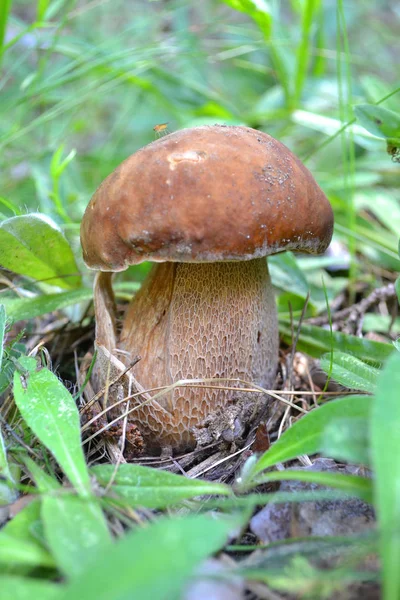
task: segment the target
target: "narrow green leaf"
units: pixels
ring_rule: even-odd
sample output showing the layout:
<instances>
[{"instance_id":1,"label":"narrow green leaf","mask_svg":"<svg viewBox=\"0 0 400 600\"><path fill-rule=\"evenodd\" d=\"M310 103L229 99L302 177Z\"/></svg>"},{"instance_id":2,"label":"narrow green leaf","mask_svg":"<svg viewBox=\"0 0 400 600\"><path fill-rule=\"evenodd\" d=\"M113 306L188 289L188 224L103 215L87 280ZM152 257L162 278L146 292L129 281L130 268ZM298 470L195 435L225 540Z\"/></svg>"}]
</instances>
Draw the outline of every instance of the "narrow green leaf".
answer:
<instances>
[{"instance_id":1,"label":"narrow green leaf","mask_svg":"<svg viewBox=\"0 0 400 600\"><path fill-rule=\"evenodd\" d=\"M337 331L330 332L329 330L310 325L302 324L297 349L310 355L316 357L331 350L331 346L335 350L350 354L362 360L372 363L382 363L393 351L392 345L342 333ZM289 322L282 320L280 323L280 330L283 337L288 343L291 343L291 328Z\"/></svg>"},{"instance_id":2,"label":"narrow green leaf","mask_svg":"<svg viewBox=\"0 0 400 600\"><path fill-rule=\"evenodd\" d=\"M9 465L7 456L6 445L2 431L2 427L0 423L0 507L12 503L18 496L15 489L14 490L15 479Z\"/></svg>"},{"instance_id":3,"label":"narrow green leaf","mask_svg":"<svg viewBox=\"0 0 400 600\"><path fill-rule=\"evenodd\" d=\"M330 368L331 354L322 355L320 362L320 366L326 373L330 373L332 378L339 383L351 389L372 392L375 390L377 379L381 371L373 367L360 360L354 356L341 352L334 352L333 357L332 372Z\"/></svg>"},{"instance_id":4,"label":"narrow green leaf","mask_svg":"<svg viewBox=\"0 0 400 600\"><path fill-rule=\"evenodd\" d=\"M7 458L6 446L2 431L1 424L0 427L0 476L5 479L14 483L14 479L10 470Z\"/></svg>"},{"instance_id":5,"label":"narrow green leaf","mask_svg":"<svg viewBox=\"0 0 400 600\"><path fill-rule=\"evenodd\" d=\"M239 517L192 515L182 518L161 518L150 525L135 530L129 533L115 544L99 554L98 558L89 565L83 574L76 577L67 588L66 592L60 596L60 600L75 600L79 598L94 600L150 599L175 600L181 597L182 589L201 561L223 547L230 533L241 525Z\"/></svg>"},{"instance_id":6,"label":"narrow green leaf","mask_svg":"<svg viewBox=\"0 0 400 600\"><path fill-rule=\"evenodd\" d=\"M6 320L6 312L4 304L0 304L0 371L1 373L3 357L4 345L5 332Z\"/></svg>"},{"instance_id":7,"label":"narrow green leaf","mask_svg":"<svg viewBox=\"0 0 400 600\"><path fill-rule=\"evenodd\" d=\"M42 509L41 513L46 537L48 544L60 570L65 576L72 577L83 572L91 558L106 546L111 543L111 539L104 516L98 504L94 501L84 500L78 497L62 495L46 495L42 501Z\"/></svg>"},{"instance_id":8,"label":"narrow green leaf","mask_svg":"<svg viewBox=\"0 0 400 600\"><path fill-rule=\"evenodd\" d=\"M292 480L308 482L330 487L340 490L349 494L360 498L366 502L371 503L373 498L372 481L366 478L353 475L338 473L311 471L289 470L287 469L282 471L276 471L263 474L257 478L257 483L265 483L275 481L281 481Z\"/></svg>"},{"instance_id":9,"label":"narrow green leaf","mask_svg":"<svg viewBox=\"0 0 400 600\"><path fill-rule=\"evenodd\" d=\"M26 298L3 296L2 300L7 312L8 317L14 322L29 319L74 305L81 302L86 302L92 299L93 293L92 288L79 288L81 289L72 290L55 294L49 294ZM129 298L140 288L139 282L121 282L114 285L114 290L117 297L121 296Z\"/></svg>"},{"instance_id":10,"label":"narrow green leaf","mask_svg":"<svg viewBox=\"0 0 400 600\"><path fill-rule=\"evenodd\" d=\"M342 565L346 559L346 555L354 559L355 549L357 547L357 555L361 557L370 554L377 553L376 533L370 530L359 534L352 535L300 538L285 539L268 544L268 546L261 549L256 547L259 551L256 560L252 563L256 566L273 569L283 569L288 566L294 557L300 555L312 559L316 557L323 560L332 561L332 556L340 556ZM326 571L329 573L330 569Z\"/></svg>"},{"instance_id":11,"label":"narrow green leaf","mask_svg":"<svg viewBox=\"0 0 400 600\"><path fill-rule=\"evenodd\" d=\"M297 106L300 102L304 85L306 80L308 67L310 60L312 41L312 34L317 20L320 1L318 0L306 0L303 4L302 11L301 40L296 53L295 84L295 105Z\"/></svg>"},{"instance_id":12,"label":"narrow green leaf","mask_svg":"<svg viewBox=\"0 0 400 600\"><path fill-rule=\"evenodd\" d=\"M0 576L0 600L40 600L55 600L58 596L62 587L62 586L43 579L37 579L14 576Z\"/></svg>"},{"instance_id":13,"label":"narrow green leaf","mask_svg":"<svg viewBox=\"0 0 400 600\"><path fill-rule=\"evenodd\" d=\"M4 45L8 20L11 9L12 4L12 0L3 0L0 4L0 50L2 50ZM2 58L0 53L0 68L1 66L1 58Z\"/></svg>"},{"instance_id":14,"label":"narrow green leaf","mask_svg":"<svg viewBox=\"0 0 400 600\"><path fill-rule=\"evenodd\" d=\"M16 273L64 288L78 287L81 283L81 278L71 249L68 242L56 224L45 215L37 213L27 214L10 218L0 223L0 260L2 266Z\"/></svg>"},{"instance_id":15,"label":"narrow green leaf","mask_svg":"<svg viewBox=\"0 0 400 600\"><path fill-rule=\"evenodd\" d=\"M364 128L375 136L395 141L400 143L400 114L379 106L370 104L362 104L354 106L354 112L358 120Z\"/></svg>"},{"instance_id":16,"label":"narrow green leaf","mask_svg":"<svg viewBox=\"0 0 400 600\"><path fill-rule=\"evenodd\" d=\"M21 541L8 536L6 533L0 535L0 565L23 565L35 567L39 566L54 567L54 561L49 552L37 544L26 540Z\"/></svg>"},{"instance_id":17,"label":"narrow green leaf","mask_svg":"<svg viewBox=\"0 0 400 600\"><path fill-rule=\"evenodd\" d=\"M272 20L268 3L264 0L221 0L235 10L239 11L246 14L255 21L267 39L270 36Z\"/></svg>"},{"instance_id":18,"label":"narrow green leaf","mask_svg":"<svg viewBox=\"0 0 400 600\"><path fill-rule=\"evenodd\" d=\"M2 368L0 372L0 395L8 388L12 381L15 368L14 360L21 356L26 350L25 345L16 341L9 344L7 348L7 353L3 355Z\"/></svg>"},{"instance_id":19,"label":"narrow green leaf","mask_svg":"<svg viewBox=\"0 0 400 600\"><path fill-rule=\"evenodd\" d=\"M189 478L164 471L132 464L121 464L114 477L115 465L104 464L95 466L91 470L101 485L106 487L112 478L111 493L113 497L118 496L126 501L130 506L141 506L151 508L161 508L178 503L183 500L207 494L222 495L228 495L232 492L228 486L221 484Z\"/></svg>"},{"instance_id":20,"label":"narrow green leaf","mask_svg":"<svg viewBox=\"0 0 400 600\"><path fill-rule=\"evenodd\" d=\"M39 492L43 494L49 492L60 489L61 485L56 478L51 476L43 469L43 465L35 463L29 456L26 455L21 457L24 463L28 470L30 476L33 480L37 487Z\"/></svg>"},{"instance_id":21,"label":"narrow green leaf","mask_svg":"<svg viewBox=\"0 0 400 600\"><path fill-rule=\"evenodd\" d=\"M299 420L291 427L282 434L278 441L274 443L268 451L262 455L251 471L254 475L279 462L283 462L293 459L302 454L312 455L320 451L323 446L323 436L326 427L336 419L351 419L368 418L372 402L372 398L368 396L350 396L329 402L320 407L313 410Z\"/></svg>"},{"instance_id":22,"label":"narrow green leaf","mask_svg":"<svg viewBox=\"0 0 400 600\"><path fill-rule=\"evenodd\" d=\"M1 423L0 426L0 505L11 503L16 497L15 490L7 484L14 484L15 480L8 463L5 439L4 438ZM6 318L4 306L0 303L0 373L2 372L3 352ZM2 479L8 483L2 483Z\"/></svg>"},{"instance_id":23,"label":"narrow green leaf","mask_svg":"<svg viewBox=\"0 0 400 600\"><path fill-rule=\"evenodd\" d=\"M387 362L383 371L378 380L375 402L371 412L371 441L372 459L375 475L375 504L377 511L380 535L380 554L382 566L383 600L397 600L400 596L400 442L400 404L399 400L400 380L400 355L396 352Z\"/></svg>"},{"instance_id":24,"label":"narrow green leaf","mask_svg":"<svg viewBox=\"0 0 400 600\"><path fill-rule=\"evenodd\" d=\"M284 569L280 568L240 568L234 573L247 579L266 583L269 587L289 595L299 598L297 591L302 590L311 590L310 598L326 599L340 597L345 586L362 582L376 580L375 574L364 570L358 570L342 564L336 568L314 568L312 559L308 560L298 553ZM354 549L352 554L349 553L349 562L351 566L354 553Z\"/></svg>"},{"instance_id":25,"label":"narrow green leaf","mask_svg":"<svg viewBox=\"0 0 400 600\"><path fill-rule=\"evenodd\" d=\"M37 5L37 20L40 21L45 20L46 12L48 7L50 3L50 0L38 0Z\"/></svg>"},{"instance_id":26,"label":"narrow green leaf","mask_svg":"<svg viewBox=\"0 0 400 600\"><path fill-rule=\"evenodd\" d=\"M80 302L91 300L93 294L92 290L88 288L80 288L82 289L73 290L56 294L43 295L29 298L4 297L3 301L10 319L15 322L26 320L51 312L62 309Z\"/></svg>"},{"instance_id":27,"label":"narrow green leaf","mask_svg":"<svg viewBox=\"0 0 400 600\"><path fill-rule=\"evenodd\" d=\"M398 301L400 304L400 277L398 277L395 282L395 288Z\"/></svg>"},{"instance_id":28,"label":"narrow green leaf","mask_svg":"<svg viewBox=\"0 0 400 600\"><path fill-rule=\"evenodd\" d=\"M24 372L14 372L14 393L15 401L22 416L33 432L54 456L70 481L80 495L87 497L90 493L90 484L89 475L81 445L79 414L75 403L71 395L58 378L46 368L38 370L36 360L32 358L22 357L19 361Z\"/></svg>"}]
</instances>

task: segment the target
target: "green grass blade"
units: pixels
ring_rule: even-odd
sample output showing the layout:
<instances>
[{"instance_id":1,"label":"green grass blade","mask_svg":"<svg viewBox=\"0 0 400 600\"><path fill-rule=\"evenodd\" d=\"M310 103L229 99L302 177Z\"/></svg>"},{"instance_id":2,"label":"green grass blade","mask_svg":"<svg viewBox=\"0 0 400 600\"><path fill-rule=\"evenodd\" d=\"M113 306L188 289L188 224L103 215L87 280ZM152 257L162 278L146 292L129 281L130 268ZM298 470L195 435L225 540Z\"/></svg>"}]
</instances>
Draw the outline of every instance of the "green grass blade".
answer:
<instances>
[{"instance_id":1,"label":"green grass blade","mask_svg":"<svg viewBox=\"0 0 400 600\"><path fill-rule=\"evenodd\" d=\"M378 381L375 403L371 412L370 427L372 458L375 475L375 499L380 535L380 555L382 563L382 570L383 600L398 600L400 595L400 447L400 355L396 351L389 359Z\"/></svg>"},{"instance_id":2,"label":"green grass blade","mask_svg":"<svg viewBox=\"0 0 400 600\"><path fill-rule=\"evenodd\" d=\"M4 346L5 331L6 323L6 312L4 304L0 304L0 370L1 372L3 358Z\"/></svg>"},{"instance_id":3,"label":"green grass blade","mask_svg":"<svg viewBox=\"0 0 400 600\"><path fill-rule=\"evenodd\" d=\"M296 64L296 70L294 96L293 108L298 106L300 102L303 88L306 80L308 67L310 59L311 43L311 36L313 24L317 21L317 16L320 6L320 0L306 0L302 9L301 40L297 51Z\"/></svg>"},{"instance_id":4,"label":"green grass blade","mask_svg":"<svg viewBox=\"0 0 400 600\"><path fill-rule=\"evenodd\" d=\"M31 319L54 311L61 310L69 306L75 305L80 302L91 300L93 293L91 289L87 288L80 289L54 294L49 294L33 297L25 298L13 297L4 297L3 302L6 307L9 318L14 322Z\"/></svg>"},{"instance_id":5,"label":"green grass blade","mask_svg":"<svg viewBox=\"0 0 400 600\"><path fill-rule=\"evenodd\" d=\"M8 463L6 445L2 431L1 425L0 428L0 477L6 479L8 482L15 483L14 478L12 474ZM0 493L2 490L2 485L0 479ZM6 488L7 490L7 485ZM0 496L1 498L1 493Z\"/></svg>"},{"instance_id":6,"label":"green grass blade","mask_svg":"<svg viewBox=\"0 0 400 600\"><path fill-rule=\"evenodd\" d=\"M43 494L56 490L60 490L61 484L55 477L48 474L44 469L42 464L38 464L31 459L28 455L24 455L22 459L28 471L30 476L34 482L39 492Z\"/></svg>"},{"instance_id":7,"label":"green grass blade","mask_svg":"<svg viewBox=\"0 0 400 600\"><path fill-rule=\"evenodd\" d=\"M360 498L366 502L372 503L372 481L366 478L357 476L338 473L291 470L286 469L282 471L276 471L264 474L257 478L257 484L262 483L266 483L274 481L284 481L293 480L314 483L323 486L331 487L342 491Z\"/></svg>"},{"instance_id":8,"label":"green grass blade","mask_svg":"<svg viewBox=\"0 0 400 600\"><path fill-rule=\"evenodd\" d=\"M4 44L7 25L8 20L11 9L12 4L12 0L3 0L0 4L0 50L3 48ZM1 53L0 55L0 69L1 67Z\"/></svg>"}]
</instances>

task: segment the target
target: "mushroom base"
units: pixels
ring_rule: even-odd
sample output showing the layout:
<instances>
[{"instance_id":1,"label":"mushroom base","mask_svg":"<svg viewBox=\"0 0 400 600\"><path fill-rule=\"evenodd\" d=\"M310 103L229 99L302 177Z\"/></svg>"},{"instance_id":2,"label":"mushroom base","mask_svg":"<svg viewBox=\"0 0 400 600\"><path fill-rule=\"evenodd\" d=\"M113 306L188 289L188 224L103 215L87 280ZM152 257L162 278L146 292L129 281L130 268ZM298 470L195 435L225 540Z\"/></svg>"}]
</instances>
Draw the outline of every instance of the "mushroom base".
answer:
<instances>
[{"instance_id":1,"label":"mushroom base","mask_svg":"<svg viewBox=\"0 0 400 600\"><path fill-rule=\"evenodd\" d=\"M139 292L132 301L127 310L118 346L130 357L140 356L142 360L132 369L135 378L145 390L168 385L184 379L207 380L217 378L230 378L239 379L265 387L270 387L274 380L278 357L278 329L275 302L266 259L262 258L244 262L208 263L199 264L183 263L161 263L155 264ZM189 450L195 447L199 432L211 419L215 426L216 416L233 415L228 424L228 432L221 419L221 430L214 437L221 435L229 441L239 429L237 413L249 416L249 408L257 401L265 401L261 394L236 391L231 388L237 384L226 382L209 382L198 388L179 387L136 409L130 416L140 430L149 452L156 452L167 447L177 451Z\"/></svg>"}]
</instances>

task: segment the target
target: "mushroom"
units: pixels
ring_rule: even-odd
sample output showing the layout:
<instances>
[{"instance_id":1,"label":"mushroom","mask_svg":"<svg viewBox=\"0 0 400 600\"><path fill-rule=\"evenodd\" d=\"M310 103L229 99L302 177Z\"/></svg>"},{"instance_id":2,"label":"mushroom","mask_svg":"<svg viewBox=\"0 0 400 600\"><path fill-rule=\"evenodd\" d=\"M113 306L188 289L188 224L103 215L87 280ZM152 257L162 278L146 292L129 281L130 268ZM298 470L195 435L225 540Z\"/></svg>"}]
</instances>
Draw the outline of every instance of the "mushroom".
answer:
<instances>
[{"instance_id":1,"label":"mushroom","mask_svg":"<svg viewBox=\"0 0 400 600\"><path fill-rule=\"evenodd\" d=\"M278 327L275 301L266 256L287 250L315 253L324 252L332 238L333 216L330 204L306 167L281 143L265 133L245 127L216 125L185 129L161 138L141 149L127 159L101 184L88 205L81 225L81 240L84 259L89 268L115 273L147 260L155 263L141 288L128 307L118 341L112 325L115 346L127 356L142 358L134 368L134 376L145 390L165 386L183 379L236 378L267 388L273 384L278 362ZM149 451L157 451L166 447L181 451L194 448L197 433L211 418L223 420L224 414L231 414L231 436L241 427L232 406L241 405L244 412L256 399L247 393L220 388L212 387L176 388L158 399L137 408L130 417L139 428ZM103 273L95 284L107 290L106 297L111 298L110 277Z\"/></svg>"}]
</instances>

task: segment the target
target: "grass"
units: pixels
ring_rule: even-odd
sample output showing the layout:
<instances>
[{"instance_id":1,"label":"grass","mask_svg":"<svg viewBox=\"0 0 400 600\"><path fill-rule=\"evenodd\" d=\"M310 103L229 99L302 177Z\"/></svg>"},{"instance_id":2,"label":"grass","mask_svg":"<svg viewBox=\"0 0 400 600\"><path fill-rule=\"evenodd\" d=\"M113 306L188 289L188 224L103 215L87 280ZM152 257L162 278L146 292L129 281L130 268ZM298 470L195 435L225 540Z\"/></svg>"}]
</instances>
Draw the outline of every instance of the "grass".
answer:
<instances>
[{"instance_id":1,"label":"grass","mask_svg":"<svg viewBox=\"0 0 400 600\"><path fill-rule=\"evenodd\" d=\"M184 598L184 590L206 558L224 549L231 557L221 565L220 578L242 577L250 591L310 598L340 598L348 586L366 582L386 600L398 600L400 593L398 567L400 524L398 489L400 461L397 381L400 370L399 344L396 340L398 299L395 294L400 263L398 248L400 221L398 155L400 144L399 90L395 56L398 14L389 1L346 3L341 0L256 3L251 0L157 1L117 2L15 1L0 4L0 286L0 394L0 503L13 507L22 492L31 500L0 529L0 598L101 598L146 597ZM92 277L84 266L79 247L79 222L93 190L126 156L155 139L154 125L168 122L169 131L204 124L243 124L263 130L279 139L304 160L328 196L335 212L335 242L340 246L341 271L327 270L337 259L324 257L307 260L287 254L269 260L276 290L283 352L289 363L291 389L274 390L279 418L270 433L273 445L239 463L241 454L220 458L221 464L202 467L200 479L162 470L166 463L151 457L144 466L99 459L100 448L110 456L113 440L99 435L105 416L79 414L75 399L82 384L77 368L92 347L94 333L90 302ZM247 528L255 506L312 501L317 493L301 488L297 491L271 491L270 482L283 479L323 485L317 495L332 502L350 496L372 503L378 524L371 534L283 540L252 551L259 540ZM318 454L362 468L357 474L286 470L296 457ZM296 357L309 367L311 358L342 387L339 394L324 393L309 376L305 385L297 362L289 360L296 335ZM138 288L149 267L144 264L118 276L115 285L118 301L124 303ZM239 560L232 542L247 550L248 558ZM214 381L195 385L238 385L238 382ZM377 557L373 568L365 569L367 555Z\"/></svg>"}]
</instances>

